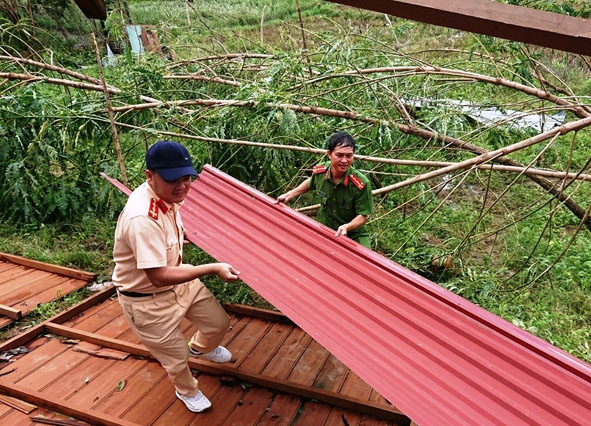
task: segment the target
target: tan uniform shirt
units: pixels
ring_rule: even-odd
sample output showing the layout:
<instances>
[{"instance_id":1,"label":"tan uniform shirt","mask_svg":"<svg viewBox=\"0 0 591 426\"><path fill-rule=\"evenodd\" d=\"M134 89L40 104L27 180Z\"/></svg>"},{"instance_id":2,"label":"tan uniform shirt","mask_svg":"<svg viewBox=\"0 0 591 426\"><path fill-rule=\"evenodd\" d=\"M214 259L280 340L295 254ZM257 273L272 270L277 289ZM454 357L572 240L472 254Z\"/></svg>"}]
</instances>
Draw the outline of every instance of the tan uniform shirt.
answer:
<instances>
[{"instance_id":1,"label":"tan uniform shirt","mask_svg":"<svg viewBox=\"0 0 591 426\"><path fill-rule=\"evenodd\" d=\"M126 205L118 219L115 234L113 256L115 264L113 275L113 283L120 291L130 291L142 293L156 293L172 289L175 286L163 287L154 287L143 269L170 266L177 266L181 264L184 232L179 212L180 204L168 205L160 200L145 181L134 191L130 195Z\"/></svg>"}]
</instances>

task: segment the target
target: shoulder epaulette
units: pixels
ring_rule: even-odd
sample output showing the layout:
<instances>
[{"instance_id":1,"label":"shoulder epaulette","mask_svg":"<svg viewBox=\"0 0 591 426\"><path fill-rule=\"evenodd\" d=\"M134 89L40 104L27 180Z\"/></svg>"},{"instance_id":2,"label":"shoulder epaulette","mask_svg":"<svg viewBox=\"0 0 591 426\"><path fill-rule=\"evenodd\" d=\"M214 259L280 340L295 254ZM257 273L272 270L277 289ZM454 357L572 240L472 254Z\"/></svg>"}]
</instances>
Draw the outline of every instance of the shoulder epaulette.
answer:
<instances>
[{"instance_id":1,"label":"shoulder epaulette","mask_svg":"<svg viewBox=\"0 0 591 426\"><path fill-rule=\"evenodd\" d=\"M313 167L312 172L313 175L324 173L328 170L327 166L325 165L318 165Z\"/></svg>"},{"instance_id":2,"label":"shoulder epaulette","mask_svg":"<svg viewBox=\"0 0 591 426\"><path fill-rule=\"evenodd\" d=\"M365 186L366 185L359 177L354 174L350 174L350 181L360 190L362 190Z\"/></svg>"},{"instance_id":3,"label":"shoulder epaulette","mask_svg":"<svg viewBox=\"0 0 591 426\"><path fill-rule=\"evenodd\" d=\"M168 206L160 199L151 198L150 205L148 212L148 216L154 220L158 220L159 214L159 210L163 210L162 211L165 215L168 209Z\"/></svg>"}]
</instances>

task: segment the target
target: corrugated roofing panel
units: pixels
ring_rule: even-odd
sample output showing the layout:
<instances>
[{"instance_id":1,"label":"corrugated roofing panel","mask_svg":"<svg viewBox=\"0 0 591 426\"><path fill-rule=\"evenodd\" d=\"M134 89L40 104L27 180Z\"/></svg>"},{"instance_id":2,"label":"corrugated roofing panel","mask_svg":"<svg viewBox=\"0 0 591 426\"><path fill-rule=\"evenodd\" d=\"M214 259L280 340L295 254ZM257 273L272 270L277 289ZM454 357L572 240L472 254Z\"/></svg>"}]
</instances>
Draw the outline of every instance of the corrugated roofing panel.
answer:
<instances>
[{"instance_id":1,"label":"corrugated roofing panel","mask_svg":"<svg viewBox=\"0 0 591 426\"><path fill-rule=\"evenodd\" d=\"M218 260L230 262L242 272L240 278L290 318L420 426L512 424L588 425L591 418L591 366L372 251L348 239L334 237L332 230L209 166L205 166L199 179L195 182L184 207L183 220L189 239Z\"/></svg>"},{"instance_id":2,"label":"corrugated roofing panel","mask_svg":"<svg viewBox=\"0 0 591 426\"><path fill-rule=\"evenodd\" d=\"M183 221L189 239L215 258L232 264L241 271L241 279L286 315L405 414L421 426L466 425L588 425L591 418L591 366L542 340L349 239L334 237L332 230L234 179L211 166L205 166L183 206Z\"/></svg>"}]
</instances>

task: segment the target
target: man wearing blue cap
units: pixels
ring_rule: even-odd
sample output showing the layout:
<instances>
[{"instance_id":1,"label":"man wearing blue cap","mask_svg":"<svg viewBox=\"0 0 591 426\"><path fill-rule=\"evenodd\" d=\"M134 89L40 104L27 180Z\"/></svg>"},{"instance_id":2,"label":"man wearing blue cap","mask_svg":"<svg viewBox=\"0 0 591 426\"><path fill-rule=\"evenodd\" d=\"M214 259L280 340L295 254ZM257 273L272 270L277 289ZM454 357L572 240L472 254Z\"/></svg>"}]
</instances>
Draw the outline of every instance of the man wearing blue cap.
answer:
<instances>
[{"instance_id":1,"label":"man wearing blue cap","mask_svg":"<svg viewBox=\"0 0 591 426\"><path fill-rule=\"evenodd\" d=\"M131 328L166 371L175 389L176 396L193 412L200 412L209 408L212 404L202 393L188 366L189 355L200 356L214 362L229 362L232 356L229 350L220 345L230 323L228 316L214 296L198 278L207 275L215 275L227 282L237 281L239 273L230 264L216 263L198 265L182 264L184 230L180 214L180 208L191 186L191 181L198 177L186 148L179 143L171 141L159 141L150 147L146 154L146 181L130 194L128 201L117 222L113 254L115 264L113 280L118 292L120 305ZM187 318L198 330L191 338L188 344L179 326L183 318Z\"/></svg>"}]
</instances>

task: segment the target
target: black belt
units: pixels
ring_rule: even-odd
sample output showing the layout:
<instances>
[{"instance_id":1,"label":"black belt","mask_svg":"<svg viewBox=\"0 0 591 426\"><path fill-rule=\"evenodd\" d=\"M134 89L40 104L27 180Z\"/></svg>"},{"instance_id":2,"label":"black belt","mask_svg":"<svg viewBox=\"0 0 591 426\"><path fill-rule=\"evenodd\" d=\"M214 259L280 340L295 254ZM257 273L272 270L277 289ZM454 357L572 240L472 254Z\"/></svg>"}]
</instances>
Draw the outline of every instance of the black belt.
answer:
<instances>
[{"instance_id":1,"label":"black belt","mask_svg":"<svg viewBox=\"0 0 591 426\"><path fill-rule=\"evenodd\" d=\"M125 296L135 298L142 297L155 296L160 294L164 292L156 293L142 293L127 291L119 291L119 293Z\"/></svg>"}]
</instances>

